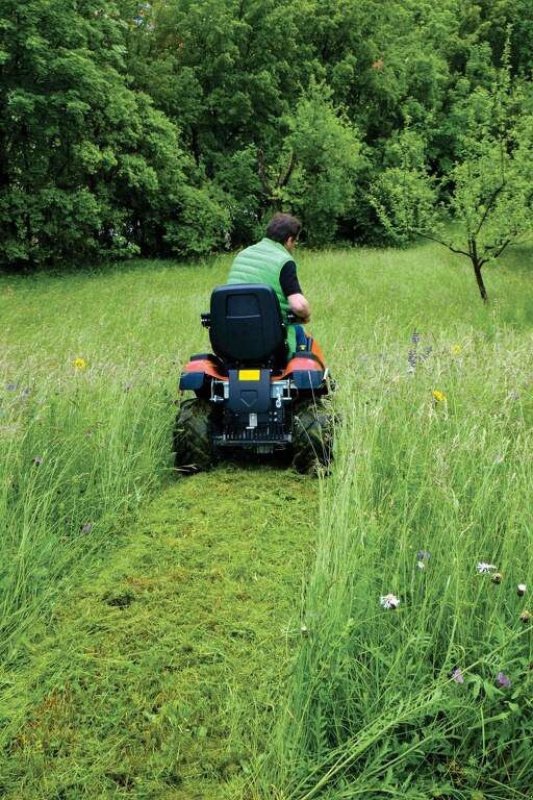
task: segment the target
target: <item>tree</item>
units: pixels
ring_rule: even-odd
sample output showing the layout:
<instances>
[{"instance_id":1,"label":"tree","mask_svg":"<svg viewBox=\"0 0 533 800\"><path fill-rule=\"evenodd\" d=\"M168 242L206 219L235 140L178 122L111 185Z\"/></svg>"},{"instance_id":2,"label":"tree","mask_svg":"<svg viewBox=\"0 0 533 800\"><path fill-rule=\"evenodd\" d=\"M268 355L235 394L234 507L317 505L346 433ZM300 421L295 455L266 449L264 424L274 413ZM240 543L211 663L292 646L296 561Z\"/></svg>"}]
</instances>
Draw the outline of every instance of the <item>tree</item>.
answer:
<instances>
[{"instance_id":1,"label":"tree","mask_svg":"<svg viewBox=\"0 0 533 800\"><path fill-rule=\"evenodd\" d=\"M400 166L389 168L375 182L372 191L372 201L382 222L393 236L402 241L418 234L439 242L455 253L465 255L471 262L481 298L487 302L488 296L483 277L483 267L498 258L508 246L519 241L533 231L533 188L530 178L530 170L533 157L533 114L525 85L512 82L509 67L505 66L496 72L496 78L491 90L479 87L463 100L457 114L462 126L458 135L457 160L441 179L441 202L439 207L435 179L430 178L427 164L421 156L415 161L405 144L410 132L405 130L402 139L402 162ZM442 208L452 223L450 235L444 234L438 218Z\"/></svg>"},{"instance_id":2,"label":"tree","mask_svg":"<svg viewBox=\"0 0 533 800\"><path fill-rule=\"evenodd\" d=\"M331 91L323 85L312 84L307 94L298 103L294 112L287 120L289 132L285 139L281 158L276 160L271 176L276 178L269 185L264 177L265 188L269 189L272 205L278 207L287 206L302 218L309 243L313 245L329 244L335 237L338 221L350 208L355 190L357 174L362 165L361 146L356 130L331 103Z\"/></svg>"},{"instance_id":3,"label":"tree","mask_svg":"<svg viewBox=\"0 0 533 800\"><path fill-rule=\"evenodd\" d=\"M155 108L148 94L132 91L126 84L124 26L114 3L94 0L3 0L0 30L0 154L0 263L11 266L71 262L104 256L173 252L172 235L176 222L183 217L183 234L194 231L193 209L197 207L193 161L180 147L177 127ZM217 209L218 224L205 226L203 252L223 240L223 209ZM196 223L198 233L206 215ZM200 250L198 240L191 252Z\"/></svg>"}]
</instances>

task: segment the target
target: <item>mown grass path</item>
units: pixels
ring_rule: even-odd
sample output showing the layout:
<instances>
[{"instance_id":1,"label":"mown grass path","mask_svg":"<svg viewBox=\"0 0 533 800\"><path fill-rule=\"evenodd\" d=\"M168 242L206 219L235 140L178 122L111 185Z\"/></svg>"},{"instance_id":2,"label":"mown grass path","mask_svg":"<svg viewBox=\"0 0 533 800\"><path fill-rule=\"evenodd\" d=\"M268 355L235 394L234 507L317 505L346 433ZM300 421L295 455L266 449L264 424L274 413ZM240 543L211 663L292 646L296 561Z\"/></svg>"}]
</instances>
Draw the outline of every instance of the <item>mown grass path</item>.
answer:
<instances>
[{"instance_id":1,"label":"mown grass path","mask_svg":"<svg viewBox=\"0 0 533 800\"><path fill-rule=\"evenodd\" d=\"M184 800L247 796L253 781L249 766L264 742L286 677L291 652L298 645L300 634L299 610L304 575L311 560L318 501L318 484L281 469L227 466L211 474L178 480L153 502L103 563L57 606L52 630L33 650L31 681L25 674L19 702L27 704L23 723L12 739L1 770L3 795L11 800L133 797Z\"/></svg>"}]
</instances>

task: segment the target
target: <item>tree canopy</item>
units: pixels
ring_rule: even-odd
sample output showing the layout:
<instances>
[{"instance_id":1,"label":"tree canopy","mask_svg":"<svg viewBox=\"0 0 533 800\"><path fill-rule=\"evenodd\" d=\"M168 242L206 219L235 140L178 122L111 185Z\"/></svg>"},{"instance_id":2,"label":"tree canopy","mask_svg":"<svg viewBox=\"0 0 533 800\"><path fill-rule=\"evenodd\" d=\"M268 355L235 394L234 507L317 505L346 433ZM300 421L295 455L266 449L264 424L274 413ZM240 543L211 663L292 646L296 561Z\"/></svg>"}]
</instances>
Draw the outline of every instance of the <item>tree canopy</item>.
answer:
<instances>
[{"instance_id":1,"label":"tree canopy","mask_svg":"<svg viewBox=\"0 0 533 800\"><path fill-rule=\"evenodd\" d=\"M514 133L506 139L506 151L518 171L526 169L525 132L532 105L531 83L533 28L527 0L442 0L438 5L428 0L191 0L24 0L0 0L0 265L20 268L134 254L192 256L252 241L271 212L281 208L301 215L309 242L318 245L336 240L382 242L398 237L384 215L407 194L419 203L417 214L439 202L456 211L466 191L476 203L481 176L472 171L474 142L485 142L485 162L478 152L477 167L495 163L487 140L472 124L482 105L488 106L499 73L505 69L513 104ZM530 225L530 204L515 205L514 219L521 215L520 230Z\"/></svg>"}]
</instances>

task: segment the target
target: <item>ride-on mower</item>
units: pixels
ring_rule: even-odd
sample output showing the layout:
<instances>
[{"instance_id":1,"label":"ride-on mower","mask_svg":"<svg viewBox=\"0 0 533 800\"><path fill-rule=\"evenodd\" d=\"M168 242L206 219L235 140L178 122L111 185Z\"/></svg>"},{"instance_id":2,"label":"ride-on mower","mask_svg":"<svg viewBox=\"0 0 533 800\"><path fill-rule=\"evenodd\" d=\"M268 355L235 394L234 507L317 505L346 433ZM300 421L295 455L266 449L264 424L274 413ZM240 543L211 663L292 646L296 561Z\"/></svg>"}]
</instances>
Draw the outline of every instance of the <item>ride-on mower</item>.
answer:
<instances>
[{"instance_id":1,"label":"ride-on mower","mask_svg":"<svg viewBox=\"0 0 533 800\"><path fill-rule=\"evenodd\" d=\"M185 473L208 469L227 452L245 451L269 455L283 450L291 458L293 466L300 472L310 472L328 468L332 458L333 418L325 400L332 390L332 382L318 346L308 337L306 347L289 356L287 346L287 326L284 322L276 293L270 286L258 284L233 284L216 287L211 296L210 313L201 315L202 326L208 328L213 353L193 355L185 366L180 378L180 392L193 391L196 397L181 400L174 433L175 467Z\"/></svg>"}]
</instances>

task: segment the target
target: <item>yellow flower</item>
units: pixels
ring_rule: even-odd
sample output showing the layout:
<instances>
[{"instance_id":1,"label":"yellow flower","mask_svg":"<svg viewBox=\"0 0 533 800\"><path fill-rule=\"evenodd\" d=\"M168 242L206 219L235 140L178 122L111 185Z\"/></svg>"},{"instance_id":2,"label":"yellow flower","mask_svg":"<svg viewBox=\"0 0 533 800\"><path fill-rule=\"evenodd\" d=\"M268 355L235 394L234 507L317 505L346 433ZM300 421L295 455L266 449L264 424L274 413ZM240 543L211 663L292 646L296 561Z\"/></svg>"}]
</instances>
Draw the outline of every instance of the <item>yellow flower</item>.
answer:
<instances>
[{"instance_id":1,"label":"yellow flower","mask_svg":"<svg viewBox=\"0 0 533 800\"><path fill-rule=\"evenodd\" d=\"M79 371L82 371L86 369L88 365L86 360L85 359L81 357L76 357L78 358L74 359L72 363L75 369Z\"/></svg>"},{"instance_id":2,"label":"yellow flower","mask_svg":"<svg viewBox=\"0 0 533 800\"><path fill-rule=\"evenodd\" d=\"M451 348L451 351L452 355L456 356L460 355L462 351L462 347L458 344L454 344Z\"/></svg>"},{"instance_id":3,"label":"yellow flower","mask_svg":"<svg viewBox=\"0 0 533 800\"><path fill-rule=\"evenodd\" d=\"M432 392L432 396L435 403L441 403L446 402L447 399L445 393L439 390L433 390Z\"/></svg>"}]
</instances>

